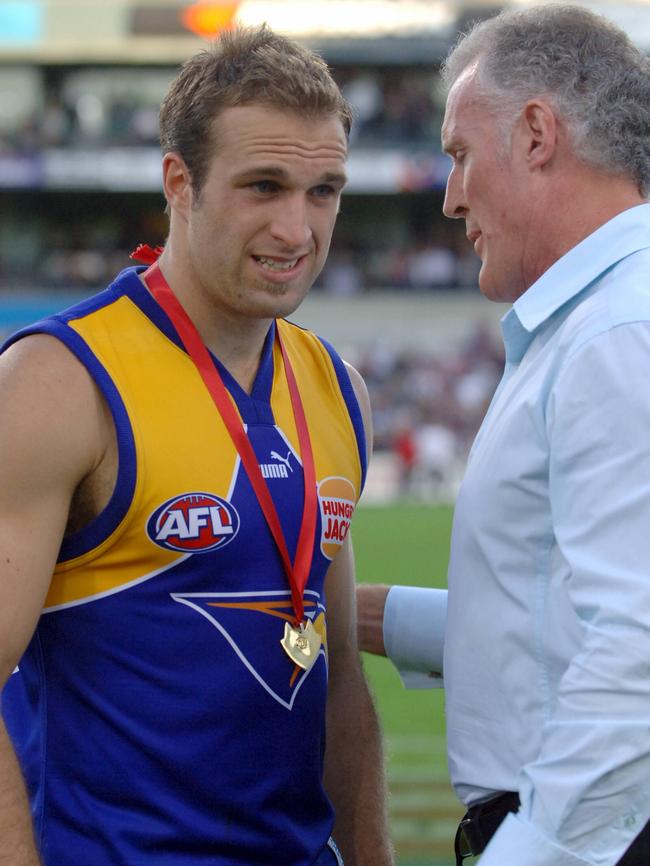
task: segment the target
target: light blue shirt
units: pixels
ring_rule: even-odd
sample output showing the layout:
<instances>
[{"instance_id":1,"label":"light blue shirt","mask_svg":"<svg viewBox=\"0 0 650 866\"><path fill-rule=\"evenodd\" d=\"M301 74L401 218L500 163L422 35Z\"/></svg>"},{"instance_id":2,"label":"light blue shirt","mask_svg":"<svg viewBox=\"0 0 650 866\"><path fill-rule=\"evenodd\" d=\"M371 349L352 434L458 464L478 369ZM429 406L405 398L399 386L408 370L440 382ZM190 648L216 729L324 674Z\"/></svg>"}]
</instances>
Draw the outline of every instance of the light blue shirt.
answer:
<instances>
[{"instance_id":1,"label":"light blue shirt","mask_svg":"<svg viewBox=\"0 0 650 866\"><path fill-rule=\"evenodd\" d=\"M452 782L460 798L469 805L503 791L519 791L522 807L517 815L508 815L480 860L482 866L614 866L650 817L650 203L623 212L567 253L518 299L502 320L507 359L504 374L473 447L457 502L452 536L444 659L449 766ZM411 660L402 635L409 633L404 611L415 588L391 590L386 609L385 636L390 656L403 668L440 669L445 596L437 591L417 600L418 616L429 620L431 658Z\"/></svg>"}]
</instances>

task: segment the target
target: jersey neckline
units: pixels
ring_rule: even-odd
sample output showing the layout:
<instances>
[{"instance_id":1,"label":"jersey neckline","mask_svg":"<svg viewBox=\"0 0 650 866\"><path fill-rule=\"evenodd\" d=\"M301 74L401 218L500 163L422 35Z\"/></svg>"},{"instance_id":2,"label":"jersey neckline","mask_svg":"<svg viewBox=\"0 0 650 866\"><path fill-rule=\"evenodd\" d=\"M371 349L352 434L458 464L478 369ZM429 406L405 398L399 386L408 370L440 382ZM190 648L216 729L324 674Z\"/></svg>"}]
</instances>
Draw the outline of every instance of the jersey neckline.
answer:
<instances>
[{"instance_id":1,"label":"jersey neckline","mask_svg":"<svg viewBox=\"0 0 650 866\"><path fill-rule=\"evenodd\" d=\"M233 398L244 419L245 423L249 423L250 410L255 407L259 410L262 404L270 405L274 371L274 349L276 323L273 321L265 338L259 365L250 394L246 392L214 353L210 352L211 357L217 368L227 389ZM185 348L168 316L158 304L138 276L146 270L146 266L136 266L122 271L110 287L114 290L127 296L170 341L187 354ZM259 420L259 411L255 411L252 421Z\"/></svg>"}]
</instances>

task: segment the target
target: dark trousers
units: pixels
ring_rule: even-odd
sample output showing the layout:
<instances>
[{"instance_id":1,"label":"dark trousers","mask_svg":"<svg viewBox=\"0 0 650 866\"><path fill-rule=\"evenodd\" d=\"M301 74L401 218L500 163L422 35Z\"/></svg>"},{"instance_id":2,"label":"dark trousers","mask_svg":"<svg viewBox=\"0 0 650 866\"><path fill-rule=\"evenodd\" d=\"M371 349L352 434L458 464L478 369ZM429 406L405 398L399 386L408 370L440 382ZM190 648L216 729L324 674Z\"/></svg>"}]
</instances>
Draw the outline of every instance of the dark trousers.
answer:
<instances>
[{"instance_id":1,"label":"dark trousers","mask_svg":"<svg viewBox=\"0 0 650 866\"><path fill-rule=\"evenodd\" d=\"M641 832L635 839L624 855L616 866L650 866L650 820Z\"/></svg>"},{"instance_id":2,"label":"dark trousers","mask_svg":"<svg viewBox=\"0 0 650 866\"><path fill-rule=\"evenodd\" d=\"M454 844L456 859L456 866L461 866L464 859L481 854L501 823L509 812L516 812L520 806L518 794L511 792L507 792L470 808L462 820L457 831ZM617 866L650 866L650 820L618 862Z\"/></svg>"}]
</instances>

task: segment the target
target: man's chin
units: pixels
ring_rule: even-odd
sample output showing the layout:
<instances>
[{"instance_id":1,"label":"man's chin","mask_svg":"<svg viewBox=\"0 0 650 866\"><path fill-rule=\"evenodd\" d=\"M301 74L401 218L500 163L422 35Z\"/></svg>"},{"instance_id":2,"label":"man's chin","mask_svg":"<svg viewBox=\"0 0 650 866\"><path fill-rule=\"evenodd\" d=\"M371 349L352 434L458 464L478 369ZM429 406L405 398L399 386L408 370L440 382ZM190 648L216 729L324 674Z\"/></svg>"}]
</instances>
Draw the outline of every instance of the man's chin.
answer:
<instances>
[{"instance_id":1,"label":"man's chin","mask_svg":"<svg viewBox=\"0 0 650 866\"><path fill-rule=\"evenodd\" d=\"M512 303L524 292L518 292L514 290L510 284L506 285L502 285L479 274L479 288L482 295L487 299L493 302L502 303Z\"/></svg>"},{"instance_id":2,"label":"man's chin","mask_svg":"<svg viewBox=\"0 0 650 866\"><path fill-rule=\"evenodd\" d=\"M255 306L260 310L260 317L269 318L285 318L297 310L309 292L309 287L305 287L304 284L298 285L290 283L281 284L275 283L260 283L255 288L256 302Z\"/></svg>"},{"instance_id":3,"label":"man's chin","mask_svg":"<svg viewBox=\"0 0 650 866\"><path fill-rule=\"evenodd\" d=\"M489 274L487 273L484 265L482 265L478 275L478 286L481 293L488 299L493 300L494 298L494 287L493 282L490 278Z\"/></svg>"},{"instance_id":4,"label":"man's chin","mask_svg":"<svg viewBox=\"0 0 650 866\"><path fill-rule=\"evenodd\" d=\"M495 284L494 280L489 278L489 275L483 273L483 268L479 274L478 284L481 294L488 300L496 302L501 302L504 300L501 289Z\"/></svg>"}]
</instances>

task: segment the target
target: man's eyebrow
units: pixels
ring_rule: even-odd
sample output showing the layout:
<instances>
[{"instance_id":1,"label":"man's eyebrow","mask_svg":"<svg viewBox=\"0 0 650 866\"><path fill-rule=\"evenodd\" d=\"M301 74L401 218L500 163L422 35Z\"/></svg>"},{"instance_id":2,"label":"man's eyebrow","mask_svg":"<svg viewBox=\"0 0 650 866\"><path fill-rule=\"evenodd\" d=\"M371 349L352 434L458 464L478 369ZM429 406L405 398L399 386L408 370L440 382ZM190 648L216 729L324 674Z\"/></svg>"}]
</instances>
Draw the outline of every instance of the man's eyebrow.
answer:
<instances>
[{"instance_id":1,"label":"man's eyebrow","mask_svg":"<svg viewBox=\"0 0 650 866\"><path fill-rule=\"evenodd\" d=\"M239 182L262 178L270 178L285 181L289 179L289 173L284 169L275 165L259 165L247 168L235 174L234 179ZM347 183L347 175L343 172L325 172L314 185L326 183L337 184L343 186Z\"/></svg>"},{"instance_id":2,"label":"man's eyebrow","mask_svg":"<svg viewBox=\"0 0 650 866\"><path fill-rule=\"evenodd\" d=\"M235 175L236 179L241 180L260 176L276 178L277 179L287 179L287 173L283 168L273 165L256 165L242 170Z\"/></svg>"},{"instance_id":3,"label":"man's eyebrow","mask_svg":"<svg viewBox=\"0 0 650 866\"><path fill-rule=\"evenodd\" d=\"M441 149L443 153L450 155L461 146L455 130L443 127L441 131Z\"/></svg>"},{"instance_id":4,"label":"man's eyebrow","mask_svg":"<svg viewBox=\"0 0 650 866\"><path fill-rule=\"evenodd\" d=\"M347 175L342 172L326 172L321 179L321 183L328 183L339 184L343 186L347 183L348 179Z\"/></svg>"},{"instance_id":5,"label":"man's eyebrow","mask_svg":"<svg viewBox=\"0 0 650 866\"><path fill-rule=\"evenodd\" d=\"M449 137L445 138L444 133L441 137L441 149L443 153L450 155L455 148L455 143L453 138Z\"/></svg>"}]
</instances>

